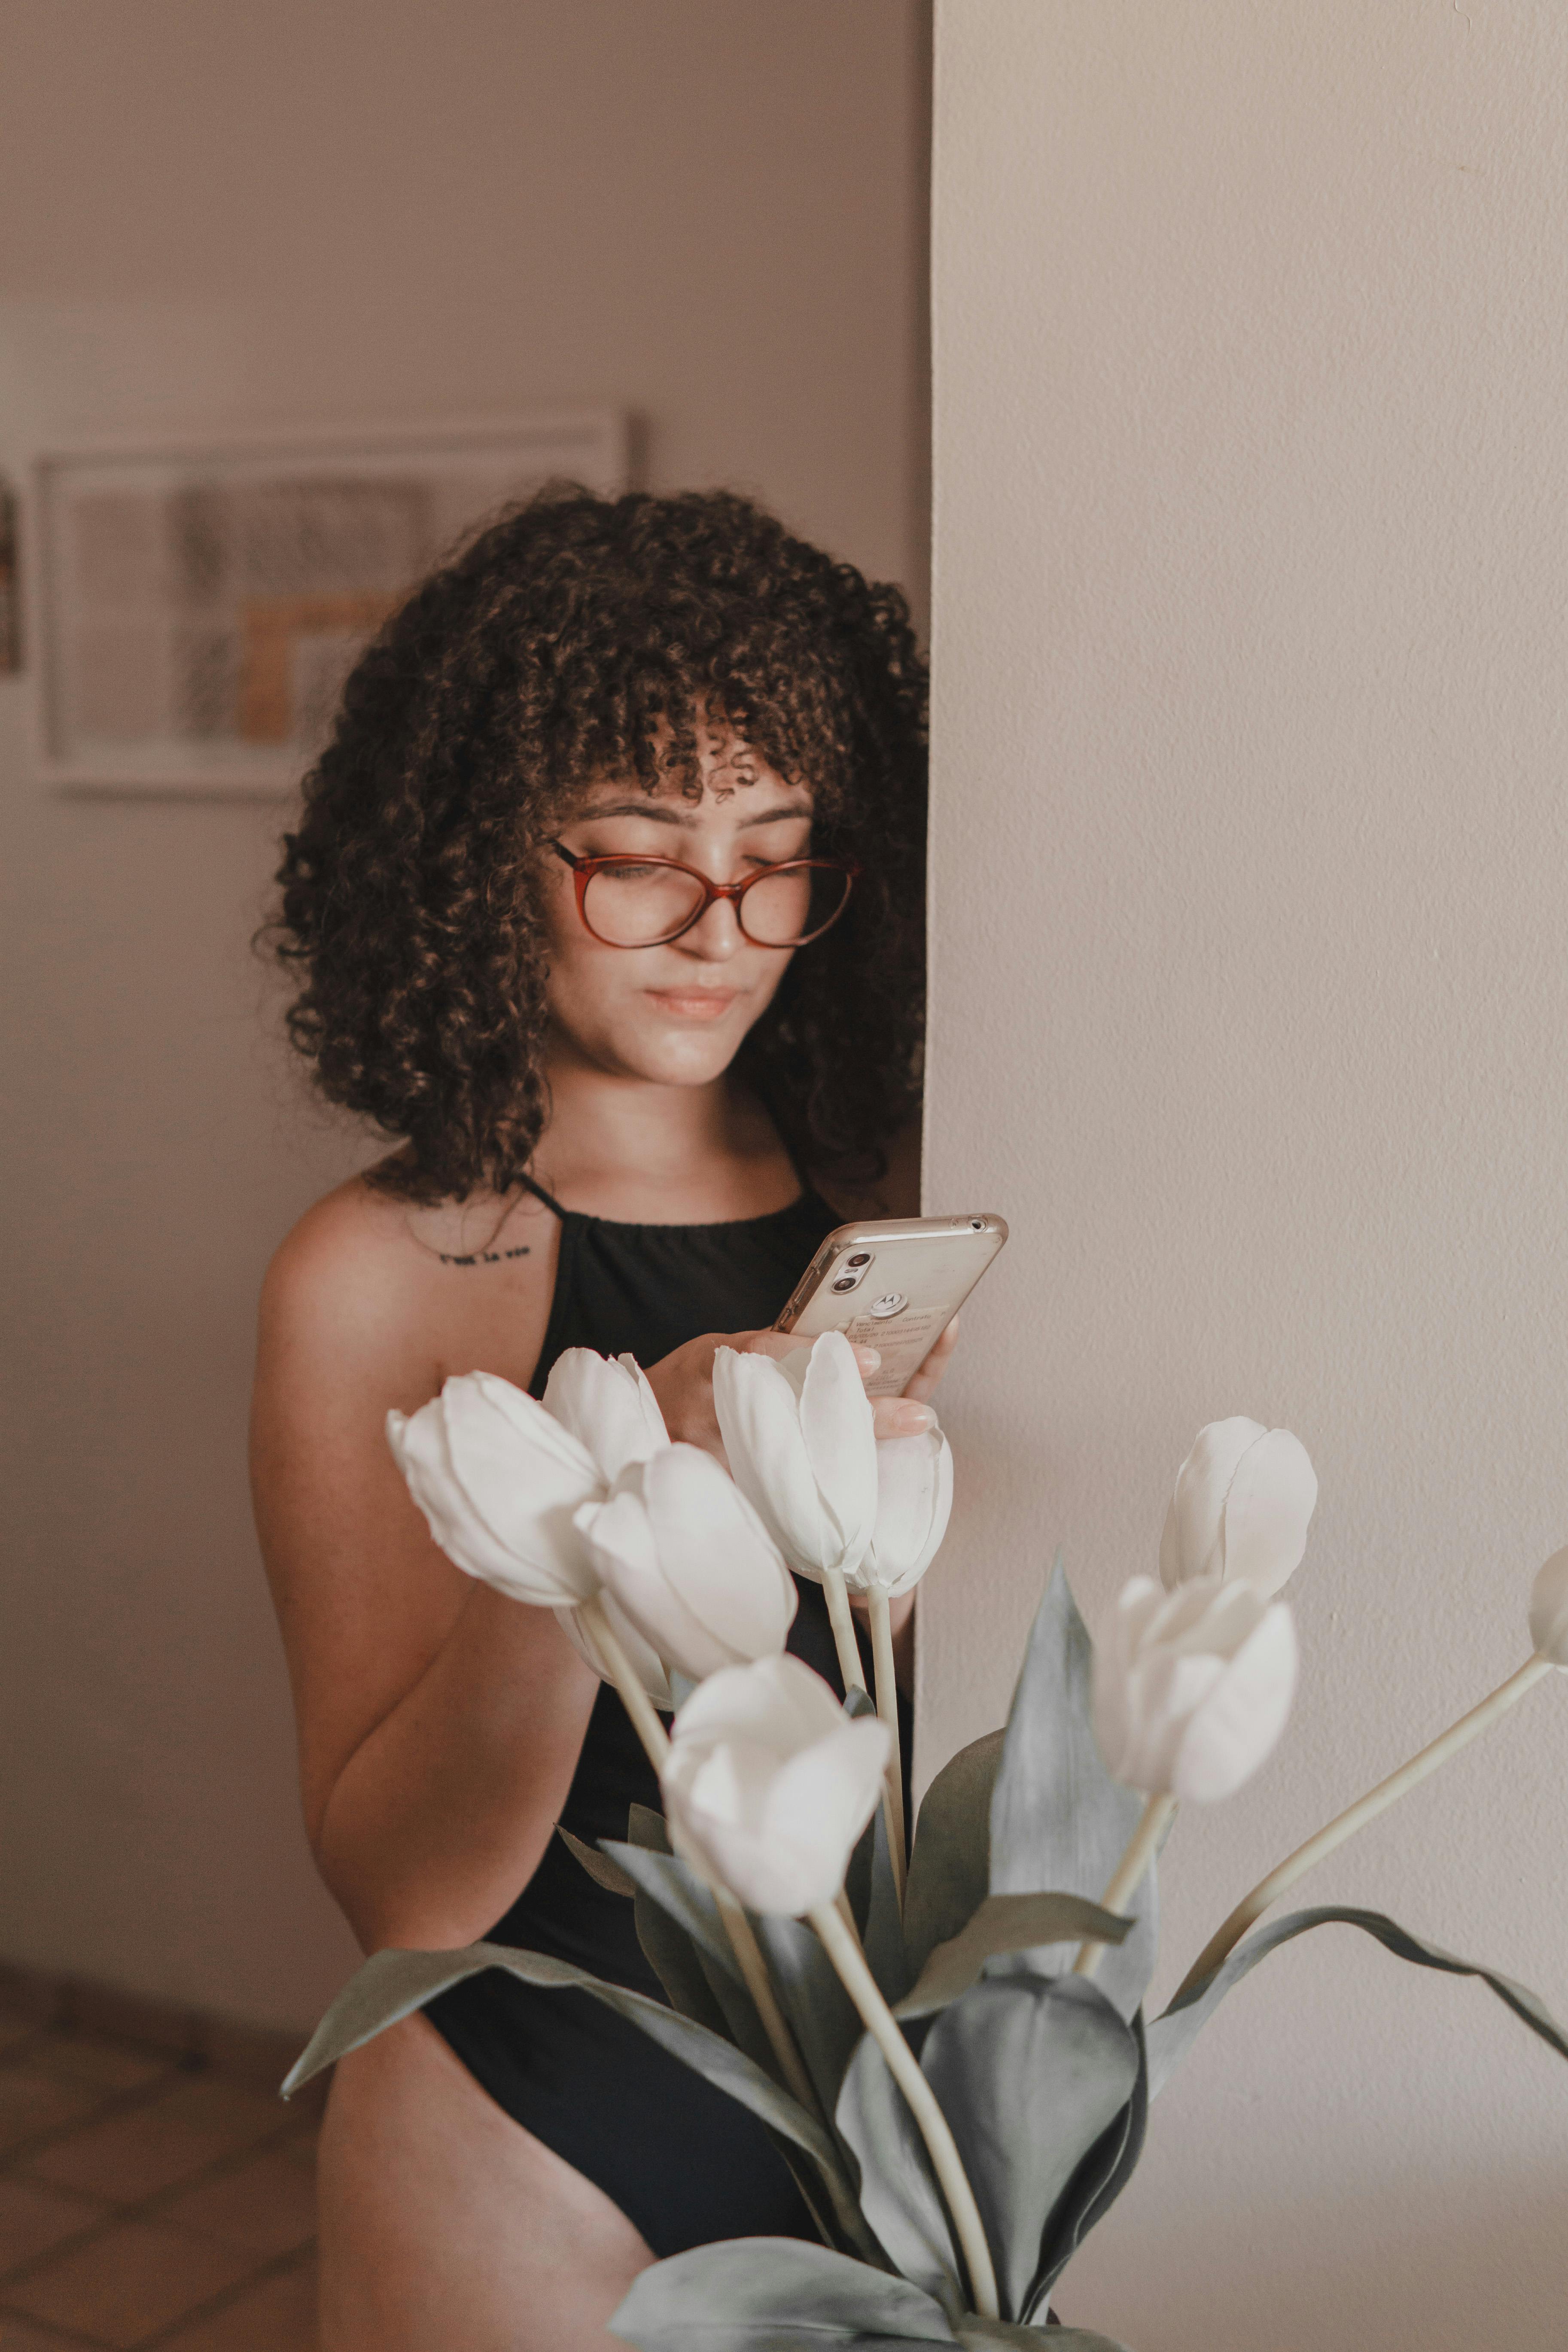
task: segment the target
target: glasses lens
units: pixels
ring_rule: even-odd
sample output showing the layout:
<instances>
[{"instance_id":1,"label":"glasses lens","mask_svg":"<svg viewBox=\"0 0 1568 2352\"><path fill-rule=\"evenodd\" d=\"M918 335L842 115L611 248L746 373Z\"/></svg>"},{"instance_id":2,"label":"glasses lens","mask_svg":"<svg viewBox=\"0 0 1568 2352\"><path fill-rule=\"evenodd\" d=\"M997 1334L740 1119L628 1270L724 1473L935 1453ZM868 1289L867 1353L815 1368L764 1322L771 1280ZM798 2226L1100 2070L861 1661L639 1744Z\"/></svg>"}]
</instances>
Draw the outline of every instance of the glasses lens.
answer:
<instances>
[{"instance_id":1,"label":"glasses lens","mask_svg":"<svg viewBox=\"0 0 1568 2352\"><path fill-rule=\"evenodd\" d=\"M837 867L802 863L783 866L751 884L741 902L742 927L748 937L759 944L782 947L798 944L817 935L837 918L848 899L850 875Z\"/></svg>"},{"instance_id":2,"label":"glasses lens","mask_svg":"<svg viewBox=\"0 0 1568 2352\"><path fill-rule=\"evenodd\" d=\"M599 866L589 879L584 898L584 913L588 928L605 943L620 946L649 945L674 935L688 922L702 900L702 888L694 877L675 867L627 858Z\"/></svg>"}]
</instances>

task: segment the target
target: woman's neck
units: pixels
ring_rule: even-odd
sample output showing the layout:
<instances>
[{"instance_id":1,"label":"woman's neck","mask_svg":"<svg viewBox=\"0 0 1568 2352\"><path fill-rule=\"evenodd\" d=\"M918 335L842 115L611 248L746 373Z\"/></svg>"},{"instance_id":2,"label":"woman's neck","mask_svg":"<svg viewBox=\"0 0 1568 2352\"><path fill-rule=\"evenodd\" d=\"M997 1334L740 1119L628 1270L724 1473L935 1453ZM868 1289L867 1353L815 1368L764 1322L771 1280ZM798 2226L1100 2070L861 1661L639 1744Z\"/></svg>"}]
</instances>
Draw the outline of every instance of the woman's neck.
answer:
<instances>
[{"instance_id":1,"label":"woman's neck","mask_svg":"<svg viewBox=\"0 0 1568 2352\"><path fill-rule=\"evenodd\" d=\"M702 1223L762 1214L786 1205L799 1192L799 1181L764 1108L727 1073L700 1087L672 1086L603 1071L563 1042L550 1053L547 1067L551 1111L533 1157L532 1172L564 1205L608 1218L653 1223Z\"/></svg>"}]
</instances>

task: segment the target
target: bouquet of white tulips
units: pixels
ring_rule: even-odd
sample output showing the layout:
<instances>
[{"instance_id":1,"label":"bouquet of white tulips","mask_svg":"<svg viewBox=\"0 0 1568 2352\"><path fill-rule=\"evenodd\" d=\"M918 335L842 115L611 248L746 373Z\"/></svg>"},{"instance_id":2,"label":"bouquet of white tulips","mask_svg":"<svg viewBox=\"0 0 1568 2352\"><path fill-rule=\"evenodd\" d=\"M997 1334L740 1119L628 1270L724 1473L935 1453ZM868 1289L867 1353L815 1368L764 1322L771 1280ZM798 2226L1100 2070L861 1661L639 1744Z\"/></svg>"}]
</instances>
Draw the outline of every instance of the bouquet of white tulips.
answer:
<instances>
[{"instance_id":1,"label":"bouquet of white tulips","mask_svg":"<svg viewBox=\"0 0 1568 2352\"><path fill-rule=\"evenodd\" d=\"M660 1779L664 1816L633 1806L625 1840L574 1851L599 1882L626 1895L668 2005L542 1956L484 1942L459 1951L377 1953L331 2006L285 2092L470 1974L500 1968L535 1986L579 1988L605 2002L760 2117L793 2169L823 2240L739 2239L680 2253L643 2272L610 2324L641 2352L819 2352L823 2345L1118 2347L1081 2328L1044 2333L1054 2283L1136 2168L1149 2107L1229 1988L1279 1945L1328 1920L1352 1924L1415 1965L1477 1977L1563 2056L1568 2038L1526 1988L1427 1945L1375 1911L1306 1909L1247 1933L1292 1881L1568 1658L1568 1550L1540 1570L1529 1612L1532 1654L1509 1682L1273 1871L1219 1928L1163 2015L1142 2013L1156 1950L1155 1857L1179 1804L1227 1797L1264 1761L1283 1731L1296 1682L1296 1633L1282 1588L1302 1558L1318 1485L1292 1434L1237 1417L1205 1428L1177 1476L1153 1577L1132 1577L1097 1654L1058 1563L1035 1620L1007 1726L953 1757L925 1794L906 1873L888 1601L917 1582L942 1542L952 1498L952 1458L941 1433L879 1444L847 1343L831 1334L780 1362L720 1351L714 1387L732 1479L707 1454L670 1443L638 1368L574 1350L554 1368L542 1405L482 1373L457 1380L412 1419L390 1415L389 1440L435 1535L459 1566L529 1604L553 1607L584 1658L620 1691ZM848 1699L783 1649L796 1602L789 1568L826 1586ZM850 1596L870 1615L876 1699L864 1690Z\"/></svg>"}]
</instances>

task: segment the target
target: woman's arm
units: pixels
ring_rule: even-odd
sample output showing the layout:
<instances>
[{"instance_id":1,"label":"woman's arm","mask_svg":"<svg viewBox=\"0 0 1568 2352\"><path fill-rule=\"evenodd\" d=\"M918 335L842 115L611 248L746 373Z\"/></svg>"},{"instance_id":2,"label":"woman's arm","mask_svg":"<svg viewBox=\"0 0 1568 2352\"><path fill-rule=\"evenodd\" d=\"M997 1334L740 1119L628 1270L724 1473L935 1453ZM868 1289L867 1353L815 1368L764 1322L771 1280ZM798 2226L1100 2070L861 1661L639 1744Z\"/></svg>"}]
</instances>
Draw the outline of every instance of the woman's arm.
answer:
<instances>
[{"instance_id":1,"label":"woman's arm","mask_svg":"<svg viewBox=\"0 0 1568 2352\"><path fill-rule=\"evenodd\" d=\"M367 1951L386 1944L440 1948L477 1939L501 1916L533 1874L564 1801L597 1686L548 1612L524 1607L469 1580L434 1546L389 1454L382 1430L388 1405L416 1410L451 1369L427 1353L433 1318L402 1225L363 1201L338 1194L306 1219L277 1256L263 1291L252 1434L252 1472L257 1519L294 1685L305 1822L320 1870ZM537 1334L521 1330L514 1343L536 1354L549 1300L546 1283Z\"/></svg>"}]
</instances>

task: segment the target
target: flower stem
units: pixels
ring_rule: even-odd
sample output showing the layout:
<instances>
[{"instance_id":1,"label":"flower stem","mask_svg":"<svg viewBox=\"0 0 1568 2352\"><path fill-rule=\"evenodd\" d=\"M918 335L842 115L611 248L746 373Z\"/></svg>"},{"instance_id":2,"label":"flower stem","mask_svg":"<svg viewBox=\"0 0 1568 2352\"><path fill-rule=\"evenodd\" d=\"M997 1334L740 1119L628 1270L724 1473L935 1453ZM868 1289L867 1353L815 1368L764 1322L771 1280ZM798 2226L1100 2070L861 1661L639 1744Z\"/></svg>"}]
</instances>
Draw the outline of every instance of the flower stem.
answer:
<instances>
[{"instance_id":1,"label":"flower stem","mask_svg":"<svg viewBox=\"0 0 1568 2352\"><path fill-rule=\"evenodd\" d=\"M781 2011L752 1926L737 1899L727 1889L714 1889L716 1902L741 1977L755 2006L785 2086L809 2114L820 2119L821 2111L795 2041ZM669 1741L658 1715L630 1663L597 1594L579 1604L580 1614L592 1633L655 1771L661 1776L669 1756Z\"/></svg>"},{"instance_id":2,"label":"flower stem","mask_svg":"<svg viewBox=\"0 0 1568 2352\"><path fill-rule=\"evenodd\" d=\"M848 1598L847 1583L842 1569L824 1570L823 1582L842 1681L847 1694L852 1688L865 1689L866 1685Z\"/></svg>"},{"instance_id":3,"label":"flower stem","mask_svg":"<svg viewBox=\"0 0 1568 2352\"><path fill-rule=\"evenodd\" d=\"M1553 1670L1552 1661L1536 1654L1489 1696L1411 1759L1321 1830L1272 1871L1238 1905L1202 1952L1177 1990L1176 2000L1218 1968L1240 1937L1290 1885L1415 1786L1509 1709L1542 1675Z\"/></svg>"},{"instance_id":4,"label":"flower stem","mask_svg":"<svg viewBox=\"0 0 1568 2352\"><path fill-rule=\"evenodd\" d=\"M868 1597L873 1648L877 1714L891 1734L891 1751L884 1786L884 1807L895 1889L900 1915L903 1909L906 1877L906 1831L896 1674L892 1643L889 1598L886 1591L872 1585Z\"/></svg>"},{"instance_id":5,"label":"flower stem","mask_svg":"<svg viewBox=\"0 0 1568 2352\"><path fill-rule=\"evenodd\" d=\"M1153 1859L1162 1834L1175 1808L1177 1800L1167 1792L1149 1796L1123 1855L1100 1900L1102 1910L1124 1914ZM1095 1974L1106 1947L1103 1942L1089 1938L1081 1945L1071 1972L1089 1979Z\"/></svg>"},{"instance_id":6,"label":"flower stem","mask_svg":"<svg viewBox=\"0 0 1568 2352\"><path fill-rule=\"evenodd\" d=\"M976 2312L984 2318L998 2318L999 2307L994 2267L982 2221L950 2126L900 2027L881 1994L855 1938L847 1933L835 1906L825 1903L807 1915L871 2036L876 2041L922 2135L957 2234Z\"/></svg>"}]
</instances>

